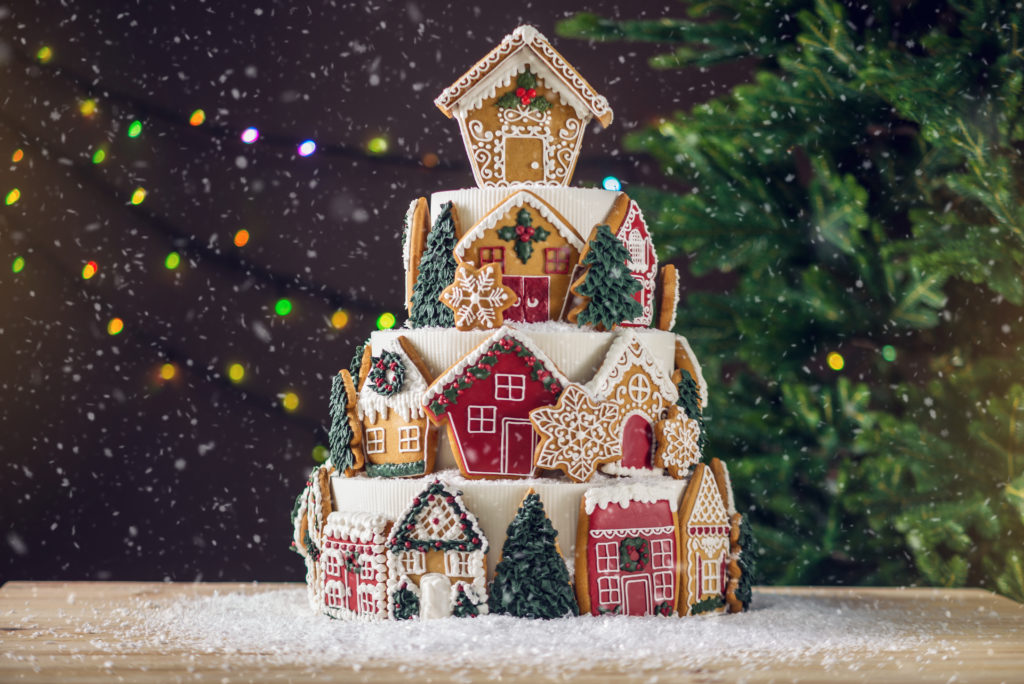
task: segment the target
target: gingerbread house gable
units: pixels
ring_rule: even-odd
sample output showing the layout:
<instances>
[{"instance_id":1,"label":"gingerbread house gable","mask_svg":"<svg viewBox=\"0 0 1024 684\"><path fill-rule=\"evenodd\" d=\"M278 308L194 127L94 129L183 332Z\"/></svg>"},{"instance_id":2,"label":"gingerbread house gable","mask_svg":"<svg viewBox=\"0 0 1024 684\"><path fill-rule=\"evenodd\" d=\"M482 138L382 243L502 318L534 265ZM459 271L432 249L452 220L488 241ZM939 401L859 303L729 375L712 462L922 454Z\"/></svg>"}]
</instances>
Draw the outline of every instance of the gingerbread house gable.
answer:
<instances>
[{"instance_id":1,"label":"gingerbread house gable","mask_svg":"<svg viewBox=\"0 0 1024 684\"><path fill-rule=\"evenodd\" d=\"M445 115L458 120L478 185L496 186L527 182L549 185L567 185L570 181L586 125L595 117L605 128L612 121L612 112L606 99L598 94L534 27L520 26L467 72L438 96L435 103Z\"/></svg>"},{"instance_id":2,"label":"gingerbread house gable","mask_svg":"<svg viewBox=\"0 0 1024 684\"><path fill-rule=\"evenodd\" d=\"M727 587L727 569L729 550L730 520L712 469L703 464L697 464L686 490L679 516L680 536L682 551L682 582L679 609L680 615L687 615L721 610L725 606L724 593Z\"/></svg>"},{"instance_id":3,"label":"gingerbread house gable","mask_svg":"<svg viewBox=\"0 0 1024 684\"><path fill-rule=\"evenodd\" d=\"M642 308L641 314L631 321L623 321L622 326L645 327L651 326L654 315L654 298L658 268L658 261L651 235L638 204L631 200L625 217L615 233L629 253L629 261L627 265L634 279L640 284L641 288L634 296Z\"/></svg>"}]
</instances>

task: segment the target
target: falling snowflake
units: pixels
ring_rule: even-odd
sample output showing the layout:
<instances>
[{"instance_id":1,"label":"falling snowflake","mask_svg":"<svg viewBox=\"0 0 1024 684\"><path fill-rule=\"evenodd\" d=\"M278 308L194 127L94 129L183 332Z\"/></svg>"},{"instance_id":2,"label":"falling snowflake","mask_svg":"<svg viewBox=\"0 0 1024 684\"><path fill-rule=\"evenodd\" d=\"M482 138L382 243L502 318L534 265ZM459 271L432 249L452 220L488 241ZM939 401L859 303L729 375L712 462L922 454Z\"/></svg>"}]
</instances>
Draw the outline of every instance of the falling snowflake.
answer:
<instances>
[{"instance_id":1,"label":"falling snowflake","mask_svg":"<svg viewBox=\"0 0 1024 684\"><path fill-rule=\"evenodd\" d=\"M541 437L537 450L537 467L563 470L569 477L578 482L584 482L590 479L598 465L621 458L618 434L614 427L618 424L619 410L615 404L596 400L590 397L579 384L569 384L554 406L537 408L530 412L530 420Z\"/></svg>"},{"instance_id":2,"label":"falling snowflake","mask_svg":"<svg viewBox=\"0 0 1024 684\"><path fill-rule=\"evenodd\" d=\"M684 477L690 468L699 461L701 454L699 445L700 427L698 421L690 418L677 406L673 406L664 420L658 422L655 427L658 445L655 454L655 463L660 467L667 468L672 476L678 478Z\"/></svg>"},{"instance_id":3,"label":"falling snowflake","mask_svg":"<svg viewBox=\"0 0 1024 684\"><path fill-rule=\"evenodd\" d=\"M503 312L516 303L517 297L513 290L503 285L500 265L496 263L486 264L478 269L474 269L472 263L463 263L458 266L454 282L441 293L439 300L454 311L455 327L460 330L483 330L499 328L503 323Z\"/></svg>"}]
</instances>

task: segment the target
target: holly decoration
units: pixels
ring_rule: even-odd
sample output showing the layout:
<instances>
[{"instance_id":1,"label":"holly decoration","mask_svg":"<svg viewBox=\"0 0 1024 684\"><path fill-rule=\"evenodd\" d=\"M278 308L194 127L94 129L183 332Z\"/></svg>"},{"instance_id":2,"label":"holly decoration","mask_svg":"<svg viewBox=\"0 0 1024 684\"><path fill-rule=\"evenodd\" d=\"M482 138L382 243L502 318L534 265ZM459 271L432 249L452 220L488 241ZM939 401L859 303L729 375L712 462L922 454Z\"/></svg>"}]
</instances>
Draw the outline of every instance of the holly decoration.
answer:
<instances>
[{"instance_id":1,"label":"holly decoration","mask_svg":"<svg viewBox=\"0 0 1024 684\"><path fill-rule=\"evenodd\" d=\"M339 474L350 471L356 467L357 458L351 447L354 436L347 408L348 400L343 377L340 372L333 377L330 398L330 405L331 427L329 433L329 462Z\"/></svg>"},{"instance_id":2,"label":"holly decoration","mask_svg":"<svg viewBox=\"0 0 1024 684\"><path fill-rule=\"evenodd\" d=\"M627 265L630 257L626 248L612 232L608 225L601 225L596 229L594 237L589 241L589 248L582 264L587 268L586 275L582 282L572 288L573 293L585 298L586 302L577 313L577 325L591 324L609 330L624 321L631 321L642 314L642 306L633 296L642 289L640 283L635 280Z\"/></svg>"},{"instance_id":3,"label":"holly decoration","mask_svg":"<svg viewBox=\"0 0 1024 684\"><path fill-rule=\"evenodd\" d=\"M420 603L419 597L403 582L392 594L392 600L394 607L394 617L398 620L406 620L415 618L419 615Z\"/></svg>"},{"instance_id":4,"label":"holly decoration","mask_svg":"<svg viewBox=\"0 0 1024 684\"><path fill-rule=\"evenodd\" d=\"M348 572L356 574L362 571L359 565L360 553L356 551L352 551L342 555L343 566Z\"/></svg>"},{"instance_id":5,"label":"holly decoration","mask_svg":"<svg viewBox=\"0 0 1024 684\"><path fill-rule=\"evenodd\" d=\"M653 610L655 615L668 616L672 615L674 608L672 602L664 601L654 606Z\"/></svg>"},{"instance_id":6,"label":"holly decoration","mask_svg":"<svg viewBox=\"0 0 1024 684\"><path fill-rule=\"evenodd\" d=\"M392 352L384 351L381 356L372 358L367 386L379 395L390 397L399 392L403 386L405 375L405 368L400 356Z\"/></svg>"},{"instance_id":7,"label":"holly decoration","mask_svg":"<svg viewBox=\"0 0 1024 684\"><path fill-rule=\"evenodd\" d=\"M453 282L456 271L456 263L453 251L456 243L455 232L455 221L452 202L447 202L441 206L441 211L427 237L425 249L420 259L418 275L413 290L410 320L413 327L426 327L430 326L447 327L454 327L454 312L438 300L442 291Z\"/></svg>"},{"instance_id":8,"label":"holly decoration","mask_svg":"<svg viewBox=\"0 0 1024 684\"><path fill-rule=\"evenodd\" d=\"M626 572L634 572L641 571L649 564L649 544L646 539L639 537L627 537L620 542L620 569Z\"/></svg>"},{"instance_id":9,"label":"holly decoration","mask_svg":"<svg viewBox=\"0 0 1024 684\"><path fill-rule=\"evenodd\" d=\"M507 536L502 549L502 558L495 569L495 577L490 587L488 604L491 613L508 614L516 617L552 619L580 613L566 565L556 546L557 532L546 515L540 497L535 493L528 493L507 529Z\"/></svg>"},{"instance_id":10,"label":"holly decoration","mask_svg":"<svg viewBox=\"0 0 1024 684\"><path fill-rule=\"evenodd\" d=\"M549 237L550 232L542 227L532 225L533 220L531 215L527 209L523 208L517 212L515 226L502 226L497 232L499 239L513 242L513 248L517 256L523 264L527 263L533 252L533 243L545 240Z\"/></svg>"},{"instance_id":11,"label":"holly decoration","mask_svg":"<svg viewBox=\"0 0 1024 684\"><path fill-rule=\"evenodd\" d=\"M720 596L714 596L695 603L691 605L691 615L696 615L708 612L712 612L717 610L725 605L724 597Z\"/></svg>"},{"instance_id":12,"label":"holly decoration","mask_svg":"<svg viewBox=\"0 0 1024 684\"><path fill-rule=\"evenodd\" d=\"M479 608L467 591L464 583L459 583L452 612L454 617L478 617L480 613Z\"/></svg>"},{"instance_id":13,"label":"holly decoration","mask_svg":"<svg viewBox=\"0 0 1024 684\"><path fill-rule=\"evenodd\" d=\"M486 549L487 540L477 526L475 517L461 505L457 493L446 488L444 484L435 481L412 500L412 504L403 517L393 528L387 542L389 549L396 553L414 550L422 552L437 550L473 551ZM418 539L414 537L420 517L427 508L432 506L438 498L442 499L452 510L459 522L461 532L455 539Z\"/></svg>"},{"instance_id":14,"label":"holly decoration","mask_svg":"<svg viewBox=\"0 0 1024 684\"><path fill-rule=\"evenodd\" d=\"M537 77L527 68L526 70L517 76L515 88L499 97L495 104L498 108L509 109L522 107L545 113L553 104L543 96L536 93Z\"/></svg>"},{"instance_id":15,"label":"holly decoration","mask_svg":"<svg viewBox=\"0 0 1024 684\"><path fill-rule=\"evenodd\" d=\"M703 454L707 440L704 425L700 396L696 382L688 370L680 369L682 379L677 385L679 397L676 403L682 408L690 419L697 421L699 428L698 446Z\"/></svg>"},{"instance_id":16,"label":"holly decoration","mask_svg":"<svg viewBox=\"0 0 1024 684\"><path fill-rule=\"evenodd\" d=\"M527 363L531 372L531 378L541 382L549 392L557 396L563 388L541 361L536 358L531 350L512 337L506 337L493 343L485 353L481 355L475 364L466 368L462 375L449 383L431 397L429 403L430 410L438 418L458 402L460 395L477 381L489 378L498 362L498 354L514 353Z\"/></svg>"}]
</instances>

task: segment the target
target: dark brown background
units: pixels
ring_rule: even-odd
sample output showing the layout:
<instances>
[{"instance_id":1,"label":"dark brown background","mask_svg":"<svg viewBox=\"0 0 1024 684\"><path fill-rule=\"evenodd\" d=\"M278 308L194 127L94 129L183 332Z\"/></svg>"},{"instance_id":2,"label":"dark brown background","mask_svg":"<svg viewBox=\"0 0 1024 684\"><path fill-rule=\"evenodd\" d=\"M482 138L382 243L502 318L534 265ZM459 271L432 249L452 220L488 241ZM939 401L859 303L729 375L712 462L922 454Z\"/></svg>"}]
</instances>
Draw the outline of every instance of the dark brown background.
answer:
<instances>
[{"instance_id":1,"label":"dark brown background","mask_svg":"<svg viewBox=\"0 0 1024 684\"><path fill-rule=\"evenodd\" d=\"M595 184L610 173L630 183L666 184L647 161L620 153L622 136L655 118L719 94L746 76L741 72L656 72L646 65L656 46L559 40L553 25L578 9L633 18L680 15L684 5L664 2L475 4L429 2L335 3L124 2L120 5L14 1L0 6L0 192L19 187L22 199L0 213L0 579L302 579L301 561L288 551L290 507L313 464L312 449L325 443L329 381L385 310L401 314L400 230L405 208L417 195L473 184L456 126L431 104L435 96L519 23L534 23L613 105L615 121L607 131L588 133L574 184ZM377 159L365 154L366 141L380 134L390 141L389 154ZM248 375L238 387L224 378L229 362L245 364ZM341 306L352 314L349 326L335 332L327 320ZM280 409L280 393L297 392L301 407L291 415ZM297 157L294 145L309 137L321 146L312 158ZM237 135L250 124L263 133L257 145L243 145ZM272 305L283 295L296 305L288 318L275 316ZM179 366L175 380L160 383L156 372L165 361ZM113 315L125 319L125 332L111 338L104 328ZM95 167L88 159L100 143L109 146L107 163ZM185 259L175 272L164 269L164 256L176 249ZM250 245L237 250L231 238L240 227L252 232ZM204 108L208 123L192 129L186 119L194 108ZM146 125L140 138L128 139L125 128L136 117ZM99 262L99 275L85 282L80 272L87 260ZM99 112L85 119L77 103L95 97ZM42 45L52 46L53 60L41 66L34 56ZM149 192L138 208L127 201L137 185ZM9 265L18 254L27 258L25 270L15 276ZM436 153L441 165L425 169L420 159ZM25 160L8 163L19 147Z\"/></svg>"}]
</instances>

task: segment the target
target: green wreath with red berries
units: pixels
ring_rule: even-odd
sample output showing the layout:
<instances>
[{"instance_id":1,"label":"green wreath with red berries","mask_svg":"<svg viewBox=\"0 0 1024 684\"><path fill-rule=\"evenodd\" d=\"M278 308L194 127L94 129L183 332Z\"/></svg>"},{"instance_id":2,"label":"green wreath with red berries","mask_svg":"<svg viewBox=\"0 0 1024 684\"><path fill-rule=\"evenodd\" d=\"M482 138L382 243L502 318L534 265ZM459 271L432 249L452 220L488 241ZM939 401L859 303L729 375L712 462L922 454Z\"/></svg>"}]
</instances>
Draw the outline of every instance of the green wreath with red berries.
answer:
<instances>
[{"instance_id":1,"label":"green wreath with red berries","mask_svg":"<svg viewBox=\"0 0 1024 684\"><path fill-rule=\"evenodd\" d=\"M649 562L649 544L646 539L638 537L627 537L620 542L620 569L626 572L636 572L644 569Z\"/></svg>"},{"instance_id":2,"label":"green wreath with red berries","mask_svg":"<svg viewBox=\"0 0 1024 684\"><path fill-rule=\"evenodd\" d=\"M517 76L515 89L504 94L494 103L497 107L505 109L517 108L521 106L541 112L547 111L553 106L544 96L538 95L536 90L537 80L536 76L527 69Z\"/></svg>"},{"instance_id":3,"label":"green wreath with red berries","mask_svg":"<svg viewBox=\"0 0 1024 684\"><path fill-rule=\"evenodd\" d=\"M379 395L390 397L399 392L403 385L405 377L405 368L400 357L392 352L384 351L381 356L372 358L370 371L367 382L370 388Z\"/></svg>"}]
</instances>

